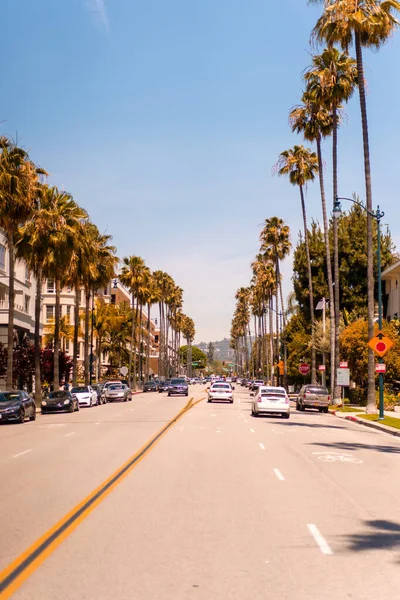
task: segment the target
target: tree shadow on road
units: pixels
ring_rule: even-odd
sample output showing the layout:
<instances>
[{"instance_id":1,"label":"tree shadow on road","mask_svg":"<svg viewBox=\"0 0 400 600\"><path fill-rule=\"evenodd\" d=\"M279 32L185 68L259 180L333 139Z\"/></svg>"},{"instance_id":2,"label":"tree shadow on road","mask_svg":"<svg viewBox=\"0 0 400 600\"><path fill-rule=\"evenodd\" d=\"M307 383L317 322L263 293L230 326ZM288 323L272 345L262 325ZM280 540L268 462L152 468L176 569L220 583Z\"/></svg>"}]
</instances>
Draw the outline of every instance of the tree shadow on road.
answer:
<instances>
[{"instance_id":1,"label":"tree shadow on road","mask_svg":"<svg viewBox=\"0 0 400 600\"><path fill-rule=\"evenodd\" d=\"M326 425L319 423L292 422L282 422L278 421L276 424L280 425L283 427L291 427L295 428L299 427L305 427L315 429L346 429L345 427L336 425ZM273 415L271 415L272 417L273 419Z\"/></svg>"},{"instance_id":2,"label":"tree shadow on road","mask_svg":"<svg viewBox=\"0 0 400 600\"><path fill-rule=\"evenodd\" d=\"M345 537L348 544L348 549L353 552L356 552L372 550L400 550L400 524L391 521L383 520L369 520L364 522L365 525L370 528L370 532L354 534Z\"/></svg>"},{"instance_id":3,"label":"tree shadow on road","mask_svg":"<svg viewBox=\"0 0 400 600\"><path fill-rule=\"evenodd\" d=\"M350 451L365 450L373 450L384 453L400 454L400 446L385 445L379 444L369 444L354 442L312 442L310 445L320 446L336 450L346 450Z\"/></svg>"}]
</instances>

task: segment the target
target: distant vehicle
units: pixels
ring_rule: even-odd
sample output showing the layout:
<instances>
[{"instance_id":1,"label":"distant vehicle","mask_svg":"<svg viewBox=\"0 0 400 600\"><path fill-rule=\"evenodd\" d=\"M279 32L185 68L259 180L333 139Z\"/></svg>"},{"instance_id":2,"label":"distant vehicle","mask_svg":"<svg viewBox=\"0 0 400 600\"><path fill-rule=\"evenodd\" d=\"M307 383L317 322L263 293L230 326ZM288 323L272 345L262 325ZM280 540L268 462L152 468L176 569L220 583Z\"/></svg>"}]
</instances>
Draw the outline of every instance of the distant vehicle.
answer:
<instances>
[{"instance_id":1,"label":"distant vehicle","mask_svg":"<svg viewBox=\"0 0 400 600\"><path fill-rule=\"evenodd\" d=\"M36 420L36 408L34 399L26 392L22 390L15 391L5 391L0 393L0 423L5 422L14 422L23 423L28 416L31 421Z\"/></svg>"},{"instance_id":2,"label":"distant vehicle","mask_svg":"<svg viewBox=\"0 0 400 600\"><path fill-rule=\"evenodd\" d=\"M330 402L330 397L328 389L324 386L313 384L305 384L300 391L296 403L296 410L303 411L307 408L315 408L322 412L327 413Z\"/></svg>"},{"instance_id":3,"label":"distant vehicle","mask_svg":"<svg viewBox=\"0 0 400 600\"><path fill-rule=\"evenodd\" d=\"M46 414L50 412L61 411L65 411L70 412L79 411L79 402L77 396L73 397L70 391L53 391L49 393L46 399L42 400L41 405L41 413Z\"/></svg>"},{"instance_id":4,"label":"distant vehicle","mask_svg":"<svg viewBox=\"0 0 400 600\"><path fill-rule=\"evenodd\" d=\"M227 382L219 382L212 384L208 390L208 402L212 402L215 400L221 400L228 401L232 404L234 400L233 395L233 390L231 385Z\"/></svg>"},{"instance_id":5,"label":"distant vehicle","mask_svg":"<svg viewBox=\"0 0 400 600\"><path fill-rule=\"evenodd\" d=\"M252 382L249 386L250 391L257 392L257 391L260 386L264 386L264 381L260 379Z\"/></svg>"},{"instance_id":6,"label":"distant vehicle","mask_svg":"<svg viewBox=\"0 0 400 600\"><path fill-rule=\"evenodd\" d=\"M105 397L107 402L112 402L116 400L124 401L124 402L132 400L132 393L130 389L127 385L120 383L116 384L112 384L108 386L105 392Z\"/></svg>"},{"instance_id":7,"label":"distant vehicle","mask_svg":"<svg viewBox=\"0 0 400 600\"><path fill-rule=\"evenodd\" d=\"M177 395L183 395L188 396L189 391L188 389L188 385L185 380L184 378L173 378L170 382L168 388L168 396Z\"/></svg>"},{"instance_id":8,"label":"distant vehicle","mask_svg":"<svg viewBox=\"0 0 400 600\"><path fill-rule=\"evenodd\" d=\"M252 416L258 416L261 414L279 414L286 419L290 419L290 401L285 389L281 387L260 386L252 402L252 408L251 412Z\"/></svg>"},{"instance_id":9,"label":"distant vehicle","mask_svg":"<svg viewBox=\"0 0 400 600\"><path fill-rule=\"evenodd\" d=\"M95 390L90 386L78 386L71 389L71 394L74 399L77 398L80 406L84 406L91 407L97 405L97 394Z\"/></svg>"},{"instance_id":10,"label":"distant vehicle","mask_svg":"<svg viewBox=\"0 0 400 600\"><path fill-rule=\"evenodd\" d=\"M189 384L191 385L195 384L195 378L190 378L189 380Z\"/></svg>"},{"instance_id":11,"label":"distant vehicle","mask_svg":"<svg viewBox=\"0 0 400 600\"><path fill-rule=\"evenodd\" d=\"M143 392L154 392L158 391L158 386L156 382L154 381L148 381L144 383L143 388Z\"/></svg>"},{"instance_id":12,"label":"distant vehicle","mask_svg":"<svg viewBox=\"0 0 400 600\"><path fill-rule=\"evenodd\" d=\"M193 383L195 384L199 384L201 382L200 378L196 377L193 379Z\"/></svg>"},{"instance_id":13,"label":"distant vehicle","mask_svg":"<svg viewBox=\"0 0 400 600\"><path fill-rule=\"evenodd\" d=\"M161 381L158 386L158 391L159 393L166 392L168 391L168 387L169 387L170 380L165 380L167 381Z\"/></svg>"}]
</instances>

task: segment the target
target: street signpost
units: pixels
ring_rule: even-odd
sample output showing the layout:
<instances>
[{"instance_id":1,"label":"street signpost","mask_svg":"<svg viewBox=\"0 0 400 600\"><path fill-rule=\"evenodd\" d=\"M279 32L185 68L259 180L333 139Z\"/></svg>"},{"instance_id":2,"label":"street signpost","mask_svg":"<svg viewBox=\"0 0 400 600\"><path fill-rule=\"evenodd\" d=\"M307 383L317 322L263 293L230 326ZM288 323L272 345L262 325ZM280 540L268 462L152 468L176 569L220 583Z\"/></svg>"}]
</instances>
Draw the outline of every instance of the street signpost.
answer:
<instances>
[{"instance_id":1,"label":"street signpost","mask_svg":"<svg viewBox=\"0 0 400 600\"><path fill-rule=\"evenodd\" d=\"M347 369L348 367L348 362L346 361L340 361L339 366L340 368Z\"/></svg>"},{"instance_id":2,"label":"street signpost","mask_svg":"<svg viewBox=\"0 0 400 600\"><path fill-rule=\"evenodd\" d=\"M298 368L300 373L304 376L306 376L310 371L310 366L306 363L301 363Z\"/></svg>"},{"instance_id":3,"label":"street signpost","mask_svg":"<svg viewBox=\"0 0 400 600\"><path fill-rule=\"evenodd\" d=\"M382 363L377 363L375 366L376 373L386 373L386 364Z\"/></svg>"},{"instance_id":4,"label":"street signpost","mask_svg":"<svg viewBox=\"0 0 400 600\"><path fill-rule=\"evenodd\" d=\"M378 331L376 335L368 342L368 346L381 358L393 347L394 343L391 339L386 336L382 331Z\"/></svg>"},{"instance_id":5,"label":"street signpost","mask_svg":"<svg viewBox=\"0 0 400 600\"><path fill-rule=\"evenodd\" d=\"M121 375L125 377L128 373L128 368L125 366L124 366L119 369Z\"/></svg>"},{"instance_id":6,"label":"street signpost","mask_svg":"<svg viewBox=\"0 0 400 600\"><path fill-rule=\"evenodd\" d=\"M348 368L341 368L337 369L337 385L343 387L349 387L350 383L350 372Z\"/></svg>"},{"instance_id":7,"label":"street signpost","mask_svg":"<svg viewBox=\"0 0 400 600\"><path fill-rule=\"evenodd\" d=\"M326 371L326 366L322 364L318 366L318 370L321 371Z\"/></svg>"}]
</instances>

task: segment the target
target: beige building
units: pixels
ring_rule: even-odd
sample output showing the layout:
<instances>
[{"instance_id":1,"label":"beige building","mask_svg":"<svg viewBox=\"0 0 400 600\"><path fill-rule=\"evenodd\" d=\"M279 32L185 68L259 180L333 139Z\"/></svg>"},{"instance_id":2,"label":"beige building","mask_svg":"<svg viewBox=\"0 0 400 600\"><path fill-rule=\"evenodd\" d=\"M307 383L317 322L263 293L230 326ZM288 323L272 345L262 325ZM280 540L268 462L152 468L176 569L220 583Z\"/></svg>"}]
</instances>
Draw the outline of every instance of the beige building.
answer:
<instances>
[{"instance_id":1,"label":"beige building","mask_svg":"<svg viewBox=\"0 0 400 600\"><path fill-rule=\"evenodd\" d=\"M384 309L383 313L385 318L389 321L394 318L400 317L400 260L393 265L389 267L384 271L382 272L383 290L383 305Z\"/></svg>"}]
</instances>

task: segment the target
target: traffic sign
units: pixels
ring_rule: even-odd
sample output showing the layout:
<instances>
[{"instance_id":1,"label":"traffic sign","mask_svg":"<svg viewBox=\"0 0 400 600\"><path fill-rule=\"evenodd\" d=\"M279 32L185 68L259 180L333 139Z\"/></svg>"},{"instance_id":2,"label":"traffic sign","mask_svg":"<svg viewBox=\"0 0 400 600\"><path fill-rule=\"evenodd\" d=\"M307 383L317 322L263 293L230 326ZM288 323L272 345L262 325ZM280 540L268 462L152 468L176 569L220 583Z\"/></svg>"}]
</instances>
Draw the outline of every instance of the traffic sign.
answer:
<instances>
[{"instance_id":1,"label":"traffic sign","mask_svg":"<svg viewBox=\"0 0 400 600\"><path fill-rule=\"evenodd\" d=\"M125 377L128 373L128 368L125 366L124 366L119 369L121 375Z\"/></svg>"},{"instance_id":2,"label":"traffic sign","mask_svg":"<svg viewBox=\"0 0 400 600\"><path fill-rule=\"evenodd\" d=\"M338 368L337 371L337 385L340 386L344 387L348 387L350 383L350 373L349 369L343 368Z\"/></svg>"},{"instance_id":3,"label":"traffic sign","mask_svg":"<svg viewBox=\"0 0 400 600\"><path fill-rule=\"evenodd\" d=\"M339 367L342 368L348 368L348 362L346 361L340 361Z\"/></svg>"},{"instance_id":4,"label":"traffic sign","mask_svg":"<svg viewBox=\"0 0 400 600\"><path fill-rule=\"evenodd\" d=\"M377 363L375 366L376 373L386 373L386 364L382 363Z\"/></svg>"},{"instance_id":5,"label":"traffic sign","mask_svg":"<svg viewBox=\"0 0 400 600\"><path fill-rule=\"evenodd\" d=\"M321 371L326 371L326 366L321 364L321 365L318 366L318 370Z\"/></svg>"},{"instance_id":6,"label":"traffic sign","mask_svg":"<svg viewBox=\"0 0 400 600\"><path fill-rule=\"evenodd\" d=\"M310 367L308 364L304 363L301 363L298 368L300 373L305 376L306 375L310 372Z\"/></svg>"},{"instance_id":7,"label":"traffic sign","mask_svg":"<svg viewBox=\"0 0 400 600\"><path fill-rule=\"evenodd\" d=\"M386 336L382 331L378 331L376 335L368 342L368 346L380 357L382 357L393 347L394 343L391 339Z\"/></svg>"}]
</instances>

